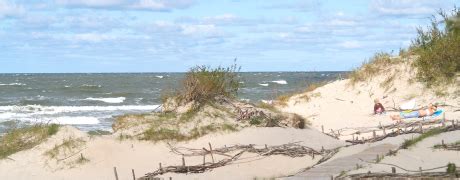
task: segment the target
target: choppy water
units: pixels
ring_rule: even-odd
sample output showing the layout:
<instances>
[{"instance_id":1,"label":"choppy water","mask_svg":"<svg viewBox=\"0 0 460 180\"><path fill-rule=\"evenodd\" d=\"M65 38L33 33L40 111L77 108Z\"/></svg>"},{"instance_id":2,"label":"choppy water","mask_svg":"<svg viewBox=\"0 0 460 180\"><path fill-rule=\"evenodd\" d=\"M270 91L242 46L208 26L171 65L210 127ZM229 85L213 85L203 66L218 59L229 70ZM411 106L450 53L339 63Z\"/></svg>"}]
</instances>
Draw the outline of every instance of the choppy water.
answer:
<instances>
[{"instance_id":1,"label":"choppy water","mask_svg":"<svg viewBox=\"0 0 460 180\"><path fill-rule=\"evenodd\" d=\"M63 124L71 124L83 130L91 130L95 129L110 130L113 116L129 113L140 113L152 111L161 103L161 94L178 86L184 74L180 73L111 73L109 74L0 74L0 134L9 121L18 121L23 123L44 122L51 122ZM304 89L311 83L335 80L346 73L344 72L248 72L240 74L242 87L240 91L239 97L254 102L273 99L281 94L299 91Z\"/></svg>"}]
</instances>

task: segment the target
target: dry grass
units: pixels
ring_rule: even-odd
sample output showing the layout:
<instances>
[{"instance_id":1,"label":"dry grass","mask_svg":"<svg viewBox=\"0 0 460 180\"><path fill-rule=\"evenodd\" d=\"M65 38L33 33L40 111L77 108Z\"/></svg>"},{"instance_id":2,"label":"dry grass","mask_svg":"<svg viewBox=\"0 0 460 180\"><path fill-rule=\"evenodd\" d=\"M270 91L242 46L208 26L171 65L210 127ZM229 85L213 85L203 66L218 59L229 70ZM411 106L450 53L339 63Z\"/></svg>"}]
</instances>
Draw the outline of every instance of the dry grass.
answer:
<instances>
[{"instance_id":1,"label":"dry grass","mask_svg":"<svg viewBox=\"0 0 460 180\"><path fill-rule=\"evenodd\" d=\"M355 85L356 83L370 80L380 74L384 73L391 66L395 64L398 64L403 62L403 60L399 58L391 58L391 54L380 52L382 53L376 53L372 58L367 61L363 62L361 66L354 70L349 74L350 83L351 85Z\"/></svg>"},{"instance_id":2,"label":"dry grass","mask_svg":"<svg viewBox=\"0 0 460 180\"><path fill-rule=\"evenodd\" d=\"M68 139L64 139L62 143L49 150L44 153L45 155L52 159L62 159L70 155L71 155L77 151L81 149L80 148L86 144L86 140L85 142L82 138L77 138L69 137Z\"/></svg>"},{"instance_id":3,"label":"dry grass","mask_svg":"<svg viewBox=\"0 0 460 180\"><path fill-rule=\"evenodd\" d=\"M7 132L4 136L0 137L0 159L5 158L15 153L20 151L25 150L32 148L46 140L49 137L57 133L59 126L55 124L39 124L26 127L13 129Z\"/></svg>"}]
</instances>

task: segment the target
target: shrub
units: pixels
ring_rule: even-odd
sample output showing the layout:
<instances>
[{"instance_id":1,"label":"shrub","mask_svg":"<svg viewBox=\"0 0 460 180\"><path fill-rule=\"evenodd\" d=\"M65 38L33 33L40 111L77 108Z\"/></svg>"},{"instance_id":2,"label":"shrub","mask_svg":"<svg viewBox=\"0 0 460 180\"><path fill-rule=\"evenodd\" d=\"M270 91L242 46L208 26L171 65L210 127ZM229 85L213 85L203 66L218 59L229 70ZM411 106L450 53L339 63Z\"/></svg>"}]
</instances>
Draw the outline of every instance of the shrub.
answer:
<instances>
[{"instance_id":1,"label":"shrub","mask_svg":"<svg viewBox=\"0 0 460 180\"><path fill-rule=\"evenodd\" d=\"M413 40L411 48L420 56L413 64L418 70L417 73L417 79L426 83L428 87L445 83L452 83L455 78L456 72L457 74L460 70L460 10L455 8L452 14L448 14L442 11L439 13L442 17L442 21L439 21L433 18L431 24L426 31L421 28L417 29L418 34L417 38ZM445 27L438 27L442 22Z\"/></svg>"},{"instance_id":2,"label":"shrub","mask_svg":"<svg viewBox=\"0 0 460 180\"><path fill-rule=\"evenodd\" d=\"M214 99L214 98L222 96L222 97L233 98L237 97L238 90L240 86L238 74L240 68L235 64L229 67L222 67L212 68L208 66L197 66L189 70L186 74L182 84L182 88L179 92L179 98L182 103L195 102L200 104Z\"/></svg>"}]
</instances>

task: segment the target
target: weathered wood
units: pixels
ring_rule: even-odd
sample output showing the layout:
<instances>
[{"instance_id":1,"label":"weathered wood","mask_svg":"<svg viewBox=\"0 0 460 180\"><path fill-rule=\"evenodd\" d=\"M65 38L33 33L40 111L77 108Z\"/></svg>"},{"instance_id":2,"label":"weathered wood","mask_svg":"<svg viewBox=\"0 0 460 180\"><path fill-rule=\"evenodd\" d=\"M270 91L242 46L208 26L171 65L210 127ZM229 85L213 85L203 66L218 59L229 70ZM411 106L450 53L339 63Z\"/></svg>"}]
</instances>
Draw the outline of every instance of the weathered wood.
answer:
<instances>
[{"instance_id":1,"label":"weathered wood","mask_svg":"<svg viewBox=\"0 0 460 180\"><path fill-rule=\"evenodd\" d=\"M133 168L132 171L133 180L136 180L135 172Z\"/></svg>"},{"instance_id":2,"label":"weathered wood","mask_svg":"<svg viewBox=\"0 0 460 180\"><path fill-rule=\"evenodd\" d=\"M185 159L183 155L182 158L182 166L185 167L186 166L185 161Z\"/></svg>"},{"instance_id":3,"label":"weathered wood","mask_svg":"<svg viewBox=\"0 0 460 180\"><path fill-rule=\"evenodd\" d=\"M215 162L213 154L212 146L210 142L207 144L209 144L210 154L212 159L212 163L216 163Z\"/></svg>"},{"instance_id":4,"label":"weathered wood","mask_svg":"<svg viewBox=\"0 0 460 180\"><path fill-rule=\"evenodd\" d=\"M114 169L115 180L119 180L116 167L112 168Z\"/></svg>"}]
</instances>

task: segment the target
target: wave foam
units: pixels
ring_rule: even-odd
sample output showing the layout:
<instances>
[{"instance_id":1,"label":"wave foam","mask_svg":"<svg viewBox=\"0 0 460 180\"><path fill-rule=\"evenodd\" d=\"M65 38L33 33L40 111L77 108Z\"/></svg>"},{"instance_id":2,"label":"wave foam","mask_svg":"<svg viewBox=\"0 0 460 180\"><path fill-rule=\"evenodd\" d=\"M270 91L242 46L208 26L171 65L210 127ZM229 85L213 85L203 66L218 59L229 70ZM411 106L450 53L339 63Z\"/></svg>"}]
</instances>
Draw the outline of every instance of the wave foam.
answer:
<instances>
[{"instance_id":1,"label":"wave foam","mask_svg":"<svg viewBox=\"0 0 460 180\"><path fill-rule=\"evenodd\" d=\"M278 80L274 81L271 81L271 82L284 85L289 83L286 82L288 81L282 80Z\"/></svg>"},{"instance_id":2,"label":"wave foam","mask_svg":"<svg viewBox=\"0 0 460 180\"><path fill-rule=\"evenodd\" d=\"M95 111L124 111L137 110L144 111L157 109L160 105L135 105L113 106L50 106L32 105L29 105L25 106L0 106L0 111L7 112L17 112L22 113L27 112L31 113L35 112L38 114L53 114L69 112Z\"/></svg>"},{"instance_id":3,"label":"wave foam","mask_svg":"<svg viewBox=\"0 0 460 180\"><path fill-rule=\"evenodd\" d=\"M8 84L0 84L0 86L25 86L28 84L20 83L12 83Z\"/></svg>"},{"instance_id":4,"label":"wave foam","mask_svg":"<svg viewBox=\"0 0 460 180\"><path fill-rule=\"evenodd\" d=\"M270 85L266 83L261 83L258 85L263 86L265 86L266 87Z\"/></svg>"},{"instance_id":5,"label":"wave foam","mask_svg":"<svg viewBox=\"0 0 460 180\"><path fill-rule=\"evenodd\" d=\"M126 99L125 97L109 98L95 98L89 97L91 98L87 98L84 100L100 101L108 103L113 103L113 104L117 103L121 103L125 101Z\"/></svg>"},{"instance_id":6,"label":"wave foam","mask_svg":"<svg viewBox=\"0 0 460 180\"><path fill-rule=\"evenodd\" d=\"M161 79L165 76L161 76L157 75L159 76L154 76L160 79Z\"/></svg>"}]
</instances>

